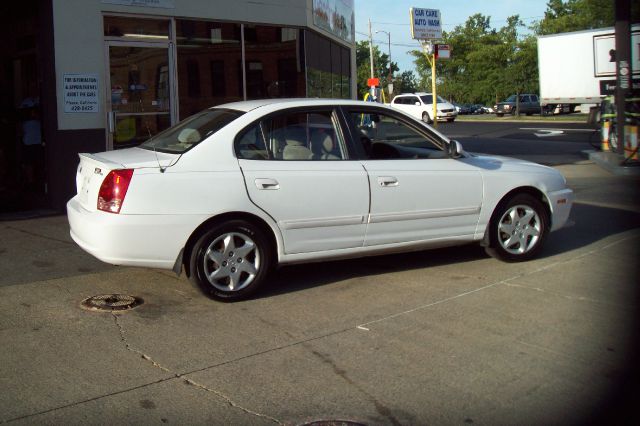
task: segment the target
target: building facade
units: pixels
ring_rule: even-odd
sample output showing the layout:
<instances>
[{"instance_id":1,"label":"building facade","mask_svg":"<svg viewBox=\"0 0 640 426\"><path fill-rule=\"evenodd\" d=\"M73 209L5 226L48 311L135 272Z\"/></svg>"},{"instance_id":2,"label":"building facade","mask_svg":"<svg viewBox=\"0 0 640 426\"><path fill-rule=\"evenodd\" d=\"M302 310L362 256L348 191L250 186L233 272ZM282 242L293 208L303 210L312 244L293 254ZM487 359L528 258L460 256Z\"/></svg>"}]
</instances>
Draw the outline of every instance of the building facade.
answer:
<instances>
[{"instance_id":1,"label":"building facade","mask_svg":"<svg viewBox=\"0 0 640 426\"><path fill-rule=\"evenodd\" d=\"M354 98L355 94L354 0L267 0L259 2L242 0L24 0L20 2L2 2L0 31L8 43L1 47L0 104L2 119L0 123L0 212L40 207L62 210L66 202L75 192L75 175L79 152L94 152L132 147L203 108L239 100L280 97Z\"/></svg>"}]
</instances>

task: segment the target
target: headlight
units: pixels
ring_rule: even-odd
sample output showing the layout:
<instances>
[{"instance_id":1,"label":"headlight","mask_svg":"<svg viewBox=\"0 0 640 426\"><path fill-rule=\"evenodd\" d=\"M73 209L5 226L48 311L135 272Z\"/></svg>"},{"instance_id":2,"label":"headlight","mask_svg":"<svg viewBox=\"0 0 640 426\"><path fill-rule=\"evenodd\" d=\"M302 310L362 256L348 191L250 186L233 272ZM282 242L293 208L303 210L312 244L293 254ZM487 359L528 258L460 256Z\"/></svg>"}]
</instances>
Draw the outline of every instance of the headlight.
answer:
<instances>
[{"instance_id":1,"label":"headlight","mask_svg":"<svg viewBox=\"0 0 640 426\"><path fill-rule=\"evenodd\" d=\"M504 104L504 108L505 110L509 110L511 109L511 105L507 105L509 104L505 105Z\"/></svg>"}]
</instances>

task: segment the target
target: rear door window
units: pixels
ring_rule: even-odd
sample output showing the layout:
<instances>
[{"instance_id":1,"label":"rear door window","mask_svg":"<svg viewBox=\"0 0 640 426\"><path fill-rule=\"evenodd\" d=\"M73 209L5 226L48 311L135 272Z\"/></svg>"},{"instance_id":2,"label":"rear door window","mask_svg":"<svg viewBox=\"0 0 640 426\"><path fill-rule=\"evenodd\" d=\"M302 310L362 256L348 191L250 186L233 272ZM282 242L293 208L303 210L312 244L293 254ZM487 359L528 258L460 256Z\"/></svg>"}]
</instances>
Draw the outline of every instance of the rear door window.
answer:
<instances>
[{"instance_id":1,"label":"rear door window","mask_svg":"<svg viewBox=\"0 0 640 426\"><path fill-rule=\"evenodd\" d=\"M348 158L347 151L333 111L290 111L283 113L277 114L260 121L251 126L239 135L236 140L235 147L237 157L242 159L263 160L308 161L319 160L343 160Z\"/></svg>"}]
</instances>

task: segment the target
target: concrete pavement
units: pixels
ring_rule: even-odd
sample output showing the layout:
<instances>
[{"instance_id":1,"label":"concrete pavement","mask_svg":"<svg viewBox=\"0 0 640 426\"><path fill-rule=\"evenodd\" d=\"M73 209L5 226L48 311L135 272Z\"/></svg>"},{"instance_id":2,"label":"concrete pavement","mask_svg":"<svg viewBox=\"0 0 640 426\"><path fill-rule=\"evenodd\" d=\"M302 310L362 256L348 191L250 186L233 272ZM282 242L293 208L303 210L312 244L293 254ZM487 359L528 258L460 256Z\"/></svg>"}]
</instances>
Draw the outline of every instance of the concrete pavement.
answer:
<instances>
[{"instance_id":1,"label":"concrete pavement","mask_svg":"<svg viewBox=\"0 0 640 426\"><path fill-rule=\"evenodd\" d=\"M0 418L0 424L299 424L320 419L347 419L369 424L536 424L608 421L619 415L630 424L640 420L638 414L625 410L638 402L638 250L640 239L640 203L637 180L613 176L588 162L559 166L578 195L572 218L576 225L551 234L541 258L526 263L508 264L486 257L480 247L470 246L365 259L294 266L277 271L267 288L253 300L227 305L204 298L182 277L163 271L108 266L88 256L70 241L64 216L0 223ZM83 298L102 293L124 293L142 297L146 303L132 311L118 314L89 312L78 307Z\"/></svg>"}]
</instances>

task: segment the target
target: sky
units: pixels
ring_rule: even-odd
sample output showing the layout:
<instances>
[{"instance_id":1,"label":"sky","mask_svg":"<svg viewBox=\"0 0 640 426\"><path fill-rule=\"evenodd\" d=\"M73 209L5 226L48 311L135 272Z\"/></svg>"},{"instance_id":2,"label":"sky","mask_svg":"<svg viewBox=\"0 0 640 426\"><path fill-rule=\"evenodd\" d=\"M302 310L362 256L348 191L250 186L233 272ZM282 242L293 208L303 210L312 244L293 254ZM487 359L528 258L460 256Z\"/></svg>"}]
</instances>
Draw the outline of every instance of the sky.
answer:
<instances>
[{"instance_id":1,"label":"sky","mask_svg":"<svg viewBox=\"0 0 640 426\"><path fill-rule=\"evenodd\" d=\"M389 32L391 41L391 60L398 63L401 72L408 70L414 70L413 57L406 53L411 50L421 49L419 43L411 38L409 19L409 8L440 9L443 31L452 31L456 25L463 25L469 16L480 13L491 18L490 23L492 27L498 29L505 25L507 17L518 14L523 22L528 25L543 18L547 0L448 0L444 1L406 0L355 0L355 13L356 41L368 40L368 19L372 21L372 32L374 44L384 53L388 53L389 47L387 34L381 32L376 35L375 30ZM451 54L455 56L455 45Z\"/></svg>"}]
</instances>

